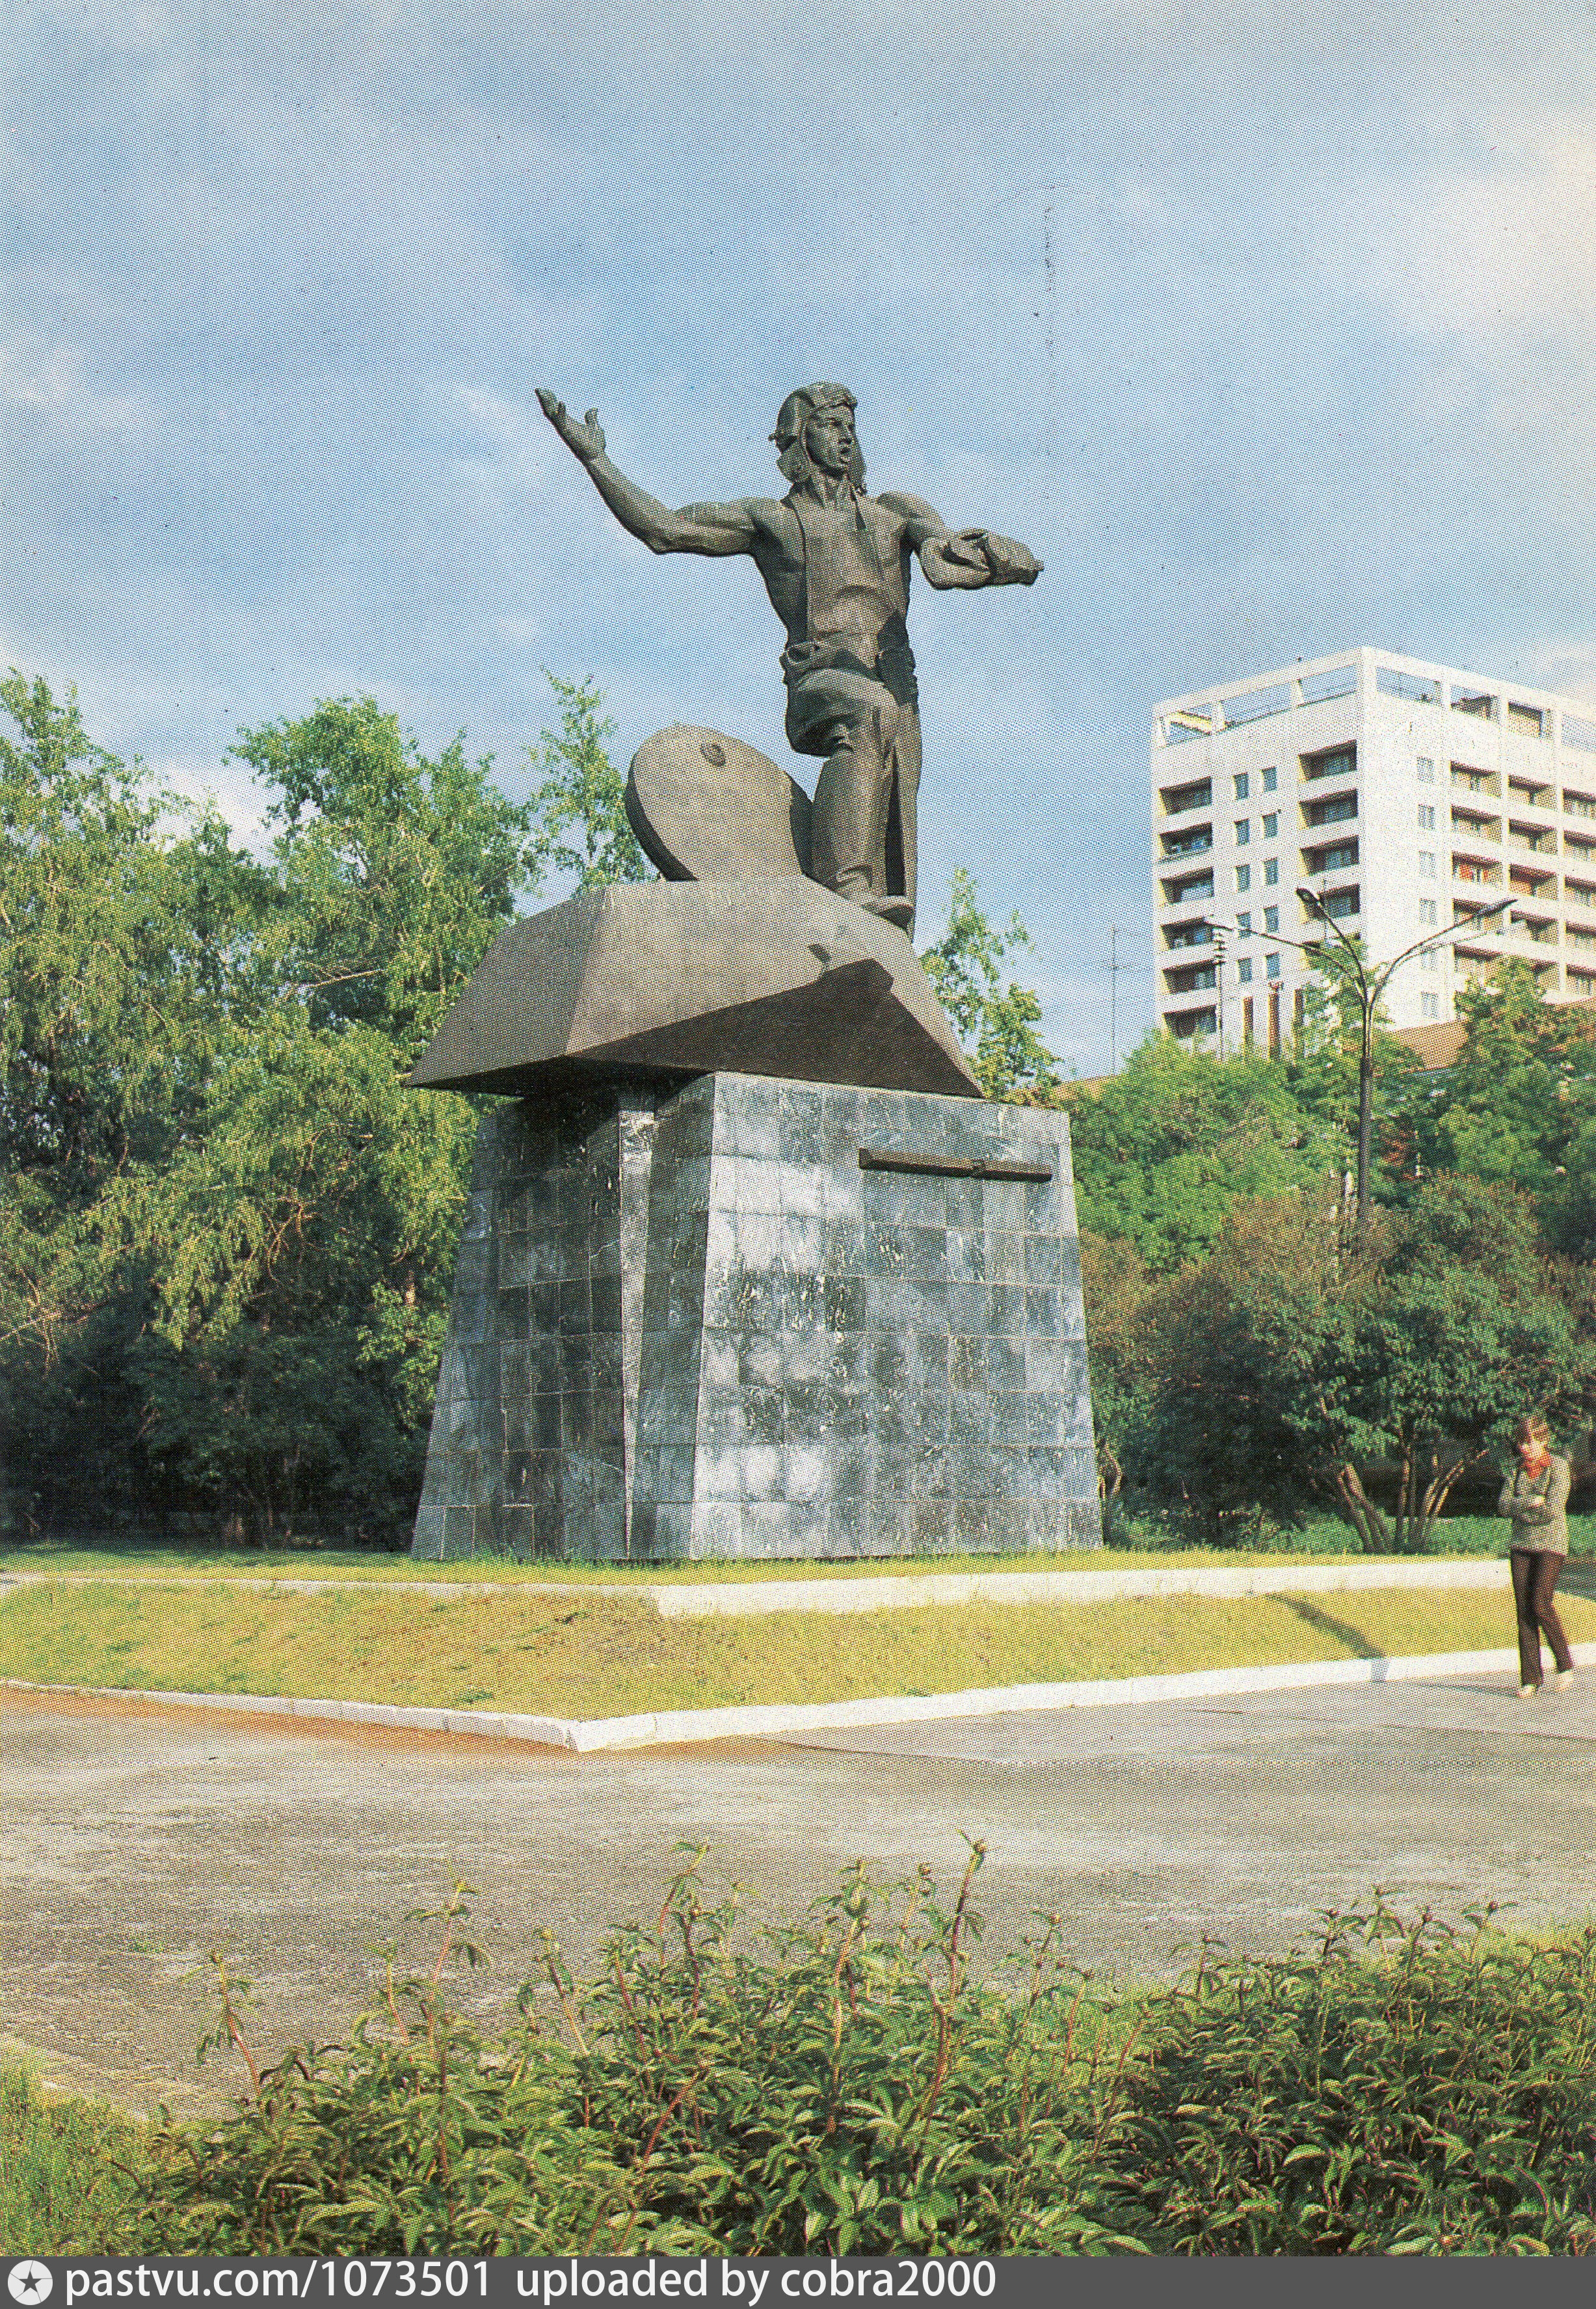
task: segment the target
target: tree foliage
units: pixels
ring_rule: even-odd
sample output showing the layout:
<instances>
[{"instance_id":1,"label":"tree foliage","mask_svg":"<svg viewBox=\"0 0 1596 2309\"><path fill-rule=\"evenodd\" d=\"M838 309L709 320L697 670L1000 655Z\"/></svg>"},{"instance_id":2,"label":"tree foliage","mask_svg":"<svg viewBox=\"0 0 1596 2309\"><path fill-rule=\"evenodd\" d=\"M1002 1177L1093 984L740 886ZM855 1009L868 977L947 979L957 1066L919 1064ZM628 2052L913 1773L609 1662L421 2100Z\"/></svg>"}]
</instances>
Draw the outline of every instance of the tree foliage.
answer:
<instances>
[{"instance_id":1,"label":"tree foliage","mask_svg":"<svg viewBox=\"0 0 1596 2309\"><path fill-rule=\"evenodd\" d=\"M174 1505L208 1510L260 1538L309 1519L374 1535L399 1529L413 1511L475 1117L465 1100L410 1092L403 1078L510 909L525 876L528 822L456 743L429 762L370 698L323 704L308 717L243 733L237 749L263 787L275 840L265 861L237 850L214 812L188 810L86 739L74 706L14 675L0 696L15 732L0 749L6 926L0 1250L0 1423L11 1488L43 1518L142 1518Z\"/></svg>"},{"instance_id":2,"label":"tree foliage","mask_svg":"<svg viewBox=\"0 0 1596 2309\"><path fill-rule=\"evenodd\" d=\"M1214 1249L1229 1209L1238 1199L1301 1189L1332 1176L1338 1166L1336 1142L1298 1100L1286 1069L1254 1052L1222 1060L1155 1036L1134 1051L1122 1072L1094 1088L1071 1085L1059 1094L1069 1111L1079 1220L1083 1229L1130 1243L1154 1274L1170 1274Z\"/></svg>"},{"instance_id":3,"label":"tree foliage","mask_svg":"<svg viewBox=\"0 0 1596 2309\"><path fill-rule=\"evenodd\" d=\"M1057 1080L1057 1061L1040 1038L1040 1004L1033 990L1016 985L1005 968L1011 956L1031 945L1029 934L1016 912L1005 929L995 926L979 904L977 884L967 869L959 866L953 872L948 923L941 938L920 955L923 965L988 1096L1002 1100L1046 1090Z\"/></svg>"},{"instance_id":4,"label":"tree foliage","mask_svg":"<svg viewBox=\"0 0 1596 2309\"><path fill-rule=\"evenodd\" d=\"M1103 1298L1117 1290L1116 1264L1100 1248L1086 1266L1095 1394L1121 1424L1112 1446L1130 1481L1192 1536L1220 1544L1256 1533L1264 1520L1290 1525L1312 1504L1334 1506L1370 1552L1423 1552L1458 1480L1489 1459L1505 1457L1514 1422L1531 1405L1566 1422L1581 1416L1596 1367L1574 1275L1540 1249L1530 1203L1510 1188L1446 1177L1403 1211L1378 1212L1360 1241L1336 1204L1313 1192L1236 1203L1212 1252L1138 1293L1129 1319L1101 1320ZM1372 1464L1390 1468L1394 1506L1389 1516L1370 1496L1363 1477Z\"/></svg>"},{"instance_id":5,"label":"tree foliage","mask_svg":"<svg viewBox=\"0 0 1596 2309\"><path fill-rule=\"evenodd\" d=\"M591 679L574 682L546 672L560 711L558 730L546 731L531 754L531 766L540 775L530 800L536 834L530 855L535 886L550 874L573 879L577 892L652 878L654 870L636 841L625 810L625 780L606 751L617 724L602 712L602 696Z\"/></svg>"}]
</instances>

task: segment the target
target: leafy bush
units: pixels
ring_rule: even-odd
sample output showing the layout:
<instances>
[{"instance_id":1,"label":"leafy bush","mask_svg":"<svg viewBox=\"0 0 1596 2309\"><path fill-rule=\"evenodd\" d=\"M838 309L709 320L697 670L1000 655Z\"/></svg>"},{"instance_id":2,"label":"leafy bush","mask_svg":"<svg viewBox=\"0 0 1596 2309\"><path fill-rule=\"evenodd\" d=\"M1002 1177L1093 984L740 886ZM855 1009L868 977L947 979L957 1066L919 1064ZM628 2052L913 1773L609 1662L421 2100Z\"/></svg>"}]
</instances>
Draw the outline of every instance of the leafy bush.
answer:
<instances>
[{"instance_id":1,"label":"leafy bush","mask_svg":"<svg viewBox=\"0 0 1596 2309\"><path fill-rule=\"evenodd\" d=\"M215 2043L230 2037L250 2067L252 2088L236 2118L211 2127L163 2123L152 2140L140 2210L122 2249L220 2253L1584 2253L1596 2245L1595 1928L1551 1945L1509 1939L1480 1911L1464 1933L1391 1912L1328 1916L1317 1948L1286 1959L1229 1960L1206 1948L1194 1980L1178 1990L1108 1996L1063 1958L1056 1917L1022 1946L1007 1976L971 1977L978 1844L951 1910L941 1907L929 1873L883 1890L859 1864L800 1921L738 1944L737 1898L706 1906L697 1854L671 1883L653 1926L617 1933L597 1980L580 1992L548 1940L543 1984L522 1986L510 2029L489 2036L447 2006L441 1985L449 1957L479 1960L465 1936L470 1887L455 1887L431 1976L386 1981L345 2047L303 2047L262 2075L246 2040L237 1990L226 1984Z\"/></svg>"},{"instance_id":2,"label":"leafy bush","mask_svg":"<svg viewBox=\"0 0 1596 2309\"><path fill-rule=\"evenodd\" d=\"M1027 1949L1018 1993L972 1985L968 1971L978 1846L952 1913L938 1907L928 1872L884 1892L858 1864L835 1895L746 1952L736 1946L737 1898L706 1907L696 1857L671 1884L653 1928L616 1934L600 1978L582 1995L548 1941L546 1975L566 2026L555 2036L525 1985L513 2028L491 2039L447 2009L441 1993L443 1955L429 1979L393 1979L345 2048L299 2048L267 2075L254 2071L233 1988L226 1989L220 2028L251 2062L253 2090L237 2118L209 2131L166 2124L156 2137L145 2216L151 2236L182 2253L635 2252L1070 2252L1127 2244L1092 2212L1091 2157L1114 2099L1103 2079L1107 2024L1057 1951L1056 1921ZM444 1947L477 1958L459 1932L469 1914L463 1885L448 1904Z\"/></svg>"},{"instance_id":3,"label":"leafy bush","mask_svg":"<svg viewBox=\"0 0 1596 2309\"><path fill-rule=\"evenodd\" d=\"M1156 2253L1586 2253L1596 2247L1596 1925L1572 1941L1544 1947L1488 1929L1488 1911L1471 1913L1467 1937L1424 1915L1406 1924L1378 1898L1369 1916L1330 1916L1316 1952L1272 1960L1203 1961L1190 1989L1152 2001L1109 2154L1139 2235Z\"/></svg>"}]
</instances>

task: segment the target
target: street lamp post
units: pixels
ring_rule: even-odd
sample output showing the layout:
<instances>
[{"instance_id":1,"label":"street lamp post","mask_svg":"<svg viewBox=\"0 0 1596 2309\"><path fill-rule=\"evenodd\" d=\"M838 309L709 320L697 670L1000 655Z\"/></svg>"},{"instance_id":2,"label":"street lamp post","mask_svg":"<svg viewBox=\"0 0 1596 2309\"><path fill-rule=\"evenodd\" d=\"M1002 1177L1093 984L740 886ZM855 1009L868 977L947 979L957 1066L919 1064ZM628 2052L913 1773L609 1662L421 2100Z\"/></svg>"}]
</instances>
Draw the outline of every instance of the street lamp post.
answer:
<instances>
[{"instance_id":1,"label":"street lamp post","mask_svg":"<svg viewBox=\"0 0 1596 2309\"><path fill-rule=\"evenodd\" d=\"M1404 961L1510 909L1512 895L1461 921L1445 925L1402 950L1371 976L1359 947L1325 908L1319 895L1305 886L1298 886L1297 897L1336 936L1345 951L1347 967L1357 988L1360 1006L1359 1084L1356 1198L1357 1229L1361 1237L1367 1222L1372 1126L1373 1045L1374 1020L1379 999L1393 973Z\"/></svg>"},{"instance_id":2,"label":"street lamp post","mask_svg":"<svg viewBox=\"0 0 1596 2309\"><path fill-rule=\"evenodd\" d=\"M1357 1230L1360 1238L1367 1225L1372 1133L1373 1056L1374 1021L1380 998L1394 969L1416 955L1510 910L1512 895L1488 907L1435 930L1400 952L1371 975L1358 946L1326 911L1319 895L1306 886L1298 886L1296 895L1340 941L1346 953L1348 968L1357 987L1360 1007L1359 1082L1356 1195ZM1275 932L1255 933L1261 943L1323 956L1324 940L1307 942L1287 938ZM1222 938L1235 933L1235 925L1204 918L1204 925L1220 938L1222 966Z\"/></svg>"}]
</instances>

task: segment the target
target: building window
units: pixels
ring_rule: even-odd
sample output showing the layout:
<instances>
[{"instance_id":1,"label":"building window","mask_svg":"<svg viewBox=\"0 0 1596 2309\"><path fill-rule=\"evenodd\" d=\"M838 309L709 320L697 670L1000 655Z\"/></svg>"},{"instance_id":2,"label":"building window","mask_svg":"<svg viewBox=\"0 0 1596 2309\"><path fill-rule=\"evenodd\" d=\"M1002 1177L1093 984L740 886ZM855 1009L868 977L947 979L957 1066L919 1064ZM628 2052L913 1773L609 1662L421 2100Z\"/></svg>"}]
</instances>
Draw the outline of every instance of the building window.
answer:
<instances>
[{"instance_id":1,"label":"building window","mask_svg":"<svg viewBox=\"0 0 1596 2309\"><path fill-rule=\"evenodd\" d=\"M1436 870L1435 852L1429 851L1420 850L1418 854L1418 869L1420 876L1430 878L1435 878Z\"/></svg>"},{"instance_id":2,"label":"building window","mask_svg":"<svg viewBox=\"0 0 1596 2309\"><path fill-rule=\"evenodd\" d=\"M1436 900L1432 898L1421 898L1419 903L1419 918L1421 927L1433 927L1438 923L1438 904Z\"/></svg>"},{"instance_id":3,"label":"building window","mask_svg":"<svg viewBox=\"0 0 1596 2309\"><path fill-rule=\"evenodd\" d=\"M1264 815L1262 822L1263 831L1263 838L1266 841L1278 838L1278 813L1271 812Z\"/></svg>"},{"instance_id":4,"label":"building window","mask_svg":"<svg viewBox=\"0 0 1596 2309\"><path fill-rule=\"evenodd\" d=\"M1262 790L1265 794L1276 791L1278 781L1277 770L1273 767L1265 767L1262 774Z\"/></svg>"},{"instance_id":5,"label":"building window","mask_svg":"<svg viewBox=\"0 0 1596 2309\"><path fill-rule=\"evenodd\" d=\"M1419 956L1421 969L1430 973L1437 972L1441 964L1441 957L1438 948L1432 947Z\"/></svg>"},{"instance_id":6,"label":"building window","mask_svg":"<svg viewBox=\"0 0 1596 2309\"><path fill-rule=\"evenodd\" d=\"M1248 799L1249 791L1249 776L1246 772L1236 774L1233 781L1234 799L1238 801L1243 801Z\"/></svg>"},{"instance_id":7,"label":"building window","mask_svg":"<svg viewBox=\"0 0 1596 2309\"><path fill-rule=\"evenodd\" d=\"M1264 917L1265 934L1279 933L1279 910L1277 906L1269 906L1264 909Z\"/></svg>"},{"instance_id":8,"label":"building window","mask_svg":"<svg viewBox=\"0 0 1596 2309\"><path fill-rule=\"evenodd\" d=\"M1236 844L1239 846L1247 844L1250 841L1250 820L1244 818L1235 821L1234 835Z\"/></svg>"},{"instance_id":9,"label":"building window","mask_svg":"<svg viewBox=\"0 0 1596 2309\"><path fill-rule=\"evenodd\" d=\"M1278 954L1271 954L1266 960L1266 975L1270 980L1279 979L1281 973L1281 958Z\"/></svg>"},{"instance_id":10,"label":"building window","mask_svg":"<svg viewBox=\"0 0 1596 2309\"><path fill-rule=\"evenodd\" d=\"M1264 882L1266 886L1276 886L1279 881L1279 858L1270 858L1264 862Z\"/></svg>"},{"instance_id":11,"label":"building window","mask_svg":"<svg viewBox=\"0 0 1596 2309\"><path fill-rule=\"evenodd\" d=\"M1417 779L1419 783L1433 783L1436 778L1435 763L1433 757L1419 757L1416 762Z\"/></svg>"},{"instance_id":12,"label":"building window","mask_svg":"<svg viewBox=\"0 0 1596 2309\"><path fill-rule=\"evenodd\" d=\"M1418 823L1420 830L1434 830L1436 823L1436 812L1434 805L1420 803L1418 807Z\"/></svg>"},{"instance_id":13,"label":"building window","mask_svg":"<svg viewBox=\"0 0 1596 2309\"><path fill-rule=\"evenodd\" d=\"M1238 912L1237 922L1237 933L1243 938L1252 935L1252 920L1250 912Z\"/></svg>"},{"instance_id":14,"label":"building window","mask_svg":"<svg viewBox=\"0 0 1596 2309\"><path fill-rule=\"evenodd\" d=\"M1426 1020L1438 1020L1440 1013L1440 999L1438 993L1431 991L1422 991L1420 997L1421 1017Z\"/></svg>"},{"instance_id":15,"label":"building window","mask_svg":"<svg viewBox=\"0 0 1596 2309\"><path fill-rule=\"evenodd\" d=\"M1324 914L1333 919L1342 919L1357 914L1359 910L1359 892L1355 889L1346 889L1329 894L1321 903Z\"/></svg>"},{"instance_id":16,"label":"building window","mask_svg":"<svg viewBox=\"0 0 1596 2309\"><path fill-rule=\"evenodd\" d=\"M1238 962L1238 982L1243 984L1251 983L1253 975L1253 964L1250 957L1244 957Z\"/></svg>"},{"instance_id":17,"label":"building window","mask_svg":"<svg viewBox=\"0 0 1596 2309\"><path fill-rule=\"evenodd\" d=\"M1251 869L1248 864L1241 864L1235 869L1236 888L1239 894L1250 890Z\"/></svg>"}]
</instances>

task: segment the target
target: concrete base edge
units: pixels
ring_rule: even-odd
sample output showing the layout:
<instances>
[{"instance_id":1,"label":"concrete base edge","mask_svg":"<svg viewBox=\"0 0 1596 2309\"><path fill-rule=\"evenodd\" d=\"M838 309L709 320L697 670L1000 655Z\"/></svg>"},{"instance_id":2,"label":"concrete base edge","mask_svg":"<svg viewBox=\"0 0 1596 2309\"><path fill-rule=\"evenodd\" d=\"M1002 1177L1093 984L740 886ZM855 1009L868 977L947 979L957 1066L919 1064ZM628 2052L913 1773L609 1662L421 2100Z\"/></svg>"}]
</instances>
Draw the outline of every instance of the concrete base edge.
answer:
<instances>
[{"instance_id":1,"label":"concrete base edge","mask_svg":"<svg viewBox=\"0 0 1596 2309\"><path fill-rule=\"evenodd\" d=\"M792 1739L809 1734L1092 1707L1144 1704L1332 1685L1372 1684L1517 1670L1517 1648L1424 1656L1343 1659L1066 1683L993 1687L938 1695L889 1697L805 1706L744 1706L582 1720L472 1710L399 1707L363 1702L95 1688L0 1680L0 1688L13 1691L496 1739L580 1753L743 1740ZM1572 1647L1576 1666L1596 1667L1596 1641Z\"/></svg>"}]
</instances>

